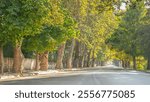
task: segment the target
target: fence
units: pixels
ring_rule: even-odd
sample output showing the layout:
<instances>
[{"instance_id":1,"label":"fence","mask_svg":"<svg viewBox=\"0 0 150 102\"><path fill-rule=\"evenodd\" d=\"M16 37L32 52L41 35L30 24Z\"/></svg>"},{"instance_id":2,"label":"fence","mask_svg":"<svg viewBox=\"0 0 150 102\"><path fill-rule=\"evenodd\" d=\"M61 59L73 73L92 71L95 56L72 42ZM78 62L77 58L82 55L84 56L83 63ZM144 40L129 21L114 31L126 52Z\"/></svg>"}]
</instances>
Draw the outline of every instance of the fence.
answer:
<instances>
[{"instance_id":1,"label":"fence","mask_svg":"<svg viewBox=\"0 0 150 102\"><path fill-rule=\"evenodd\" d=\"M27 70L31 70L35 68L35 63L36 65L35 59L33 59L25 58L24 61L23 66L24 64L24 69ZM13 58L4 58L4 71L7 72L7 71L10 72L12 70L13 66Z\"/></svg>"},{"instance_id":2,"label":"fence","mask_svg":"<svg viewBox=\"0 0 150 102\"><path fill-rule=\"evenodd\" d=\"M25 58L24 61L23 66L24 64L24 70L33 70L35 67L36 63L35 59ZM4 58L4 64L5 62L4 71L6 72L10 72L12 70L13 66L13 58ZM53 62L49 62L49 69L54 69L55 67L55 63Z\"/></svg>"}]
</instances>

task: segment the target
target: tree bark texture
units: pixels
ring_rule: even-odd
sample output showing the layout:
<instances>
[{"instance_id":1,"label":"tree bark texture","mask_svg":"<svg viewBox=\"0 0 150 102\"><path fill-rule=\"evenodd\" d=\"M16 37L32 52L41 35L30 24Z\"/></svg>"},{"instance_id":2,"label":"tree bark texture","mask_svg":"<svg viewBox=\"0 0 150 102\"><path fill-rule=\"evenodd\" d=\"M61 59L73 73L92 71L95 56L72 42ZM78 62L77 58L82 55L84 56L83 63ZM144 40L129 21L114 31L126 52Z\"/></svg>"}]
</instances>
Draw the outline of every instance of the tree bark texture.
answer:
<instances>
[{"instance_id":1,"label":"tree bark texture","mask_svg":"<svg viewBox=\"0 0 150 102\"><path fill-rule=\"evenodd\" d=\"M124 68L125 67L124 64L124 60L122 60L122 67Z\"/></svg>"},{"instance_id":2,"label":"tree bark texture","mask_svg":"<svg viewBox=\"0 0 150 102\"><path fill-rule=\"evenodd\" d=\"M84 67L85 58L86 50L87 52L86 46L82 44L80 48L80 56L79 63L79 67L82 68Z\"/></svg>"},{"instance_id":3,"label":"tree bark texture","mask_svg":"<svg viewBox=\"0 0 150 102\"><path fill-rule=\"evenodd\" d=\"M2 75L4 72L4 61L3 50L3 46L0 46L0 71Z\"/></svg>"},{"instance_id":4,"label":"tree bark texture","mask_svg":"<svg viewBox=\"0 0 150 102\"><path fill-rule=\"evenodd\" d=\"M79 66L79 59L80 55L78 54L80 54L80 50L79 45L80 45L78 41L76 41L75 52L75 56L73 66L76 68L80 67Z\"/></svg>"},{"instance_id":5,"label":"tree bark texture","mask_svg":"<svg viewBox=\"0 0 150 102\"><path fill-rule=\"evenodd\" d=\"M39 53L36 53L36 60L35 71L39 70L40 68L40 61L39 57L40 57Z\"/></svg>"},{"instance_id":6,"label":"tree bark texture","mask_svg":"<svg viewBox=\"0 0 150 102\"><path fill-rule=\"evenodd\" d=\"M94 58L95 51L93 49L92 58L92 67L95 67L95 56Z\"/></svg>"},{"instance_id":7,"label":"tree bark texture","mask_svg":"<svg viewBox=\"0 0 150 102\"><path fill-rule=\"evenodd\" d=\"M91 60L90 55L91 57L91 49L88 53L87 62L87 67L90 67Z\"/></svg>"},{"instance_id":8,"label":"tree bark texture","mask_svg":"<svg viewBox=\"0 0 150 102\"><path fill-rule=\"evenodd\" d=\"M87 49L86 52L84 54L84 60L83 67L87 67L87 56L88 58L87 53Z\"/></svg>"},{"instance_id":9,"label":"tree bark texture","mask_svg":"<svg viewBox=\"0 0 150 102\"><path fill-rule=\"evenodd\" d=\"M57 58L56 67L54 68L58 69L62 69L63 67L63 62L62 62L64 54L65 47L65 43L63 43L63 44L59 46L57 54Z\"/></svg>"},{"instance_id":10,"label":"tree bark texture","mask_svg":"<svg viewBox=\"0 0 150 102\"><path fill-rule=\"evenodd\" d=\"M13 72L17 73L22 75L22 72L24 68L23 64L24 62L24 56L21 50L21 45L16 45L14 48L14 55L13 68Z\"/></svg>"},{"instance_id":11,"label":"tree bark texture","mask_svg":"<svg viewBox=\"0 0 150 102\"><path fill-rule=\"evenodd\" d=\"M72 60L73 56L73 53L75 45L75 39L72 39L72 43L69 50L67 58L67 62L65 63L67 63L66 67L69 69L72 69L72 62L73 58Z\"/></svg>"},{"instance_id":12,"label":"tree bark texture","mask_svg":"<svg viewBox=\"0 0 150 102\"><path fill-rule=\"evenodd\" d=\"M44 71L48 70L48 57L49 53L50 52L46 51L45 52L39 55L40 65L40 70Z\"/></svg>"},{"instance_id":13,"label":"tree bark texture","mask_svg":"<svg viewBox=\"0 0 150 102\"><path fill-rule=\"evenodd\" d=\"M136 70L137 69L136 62L136 58L137 57L133 56L133 69Z\"/></svg>"}]
</instances>

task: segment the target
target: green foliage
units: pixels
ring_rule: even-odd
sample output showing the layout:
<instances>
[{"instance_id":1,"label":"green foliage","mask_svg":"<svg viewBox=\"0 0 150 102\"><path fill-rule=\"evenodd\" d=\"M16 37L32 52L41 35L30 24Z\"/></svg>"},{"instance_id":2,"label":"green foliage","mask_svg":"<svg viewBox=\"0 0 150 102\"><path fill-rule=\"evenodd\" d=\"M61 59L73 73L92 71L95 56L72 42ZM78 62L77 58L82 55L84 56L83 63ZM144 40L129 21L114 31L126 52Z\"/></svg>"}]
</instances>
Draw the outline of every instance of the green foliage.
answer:
<instances>
[{"instance_id":1,"label":"green foliage","mask_svg":"<svg viewBox=\"0 0 150 102\"><path fill-rule=\"evenodd\" d=\"M147 61L145 60L143 56L139 56L138 58L137 56L137 66L138 70L145 70L146 68Z\"/></svg>"},{"instance_id":2,"label":"green foliage","mask_svg":"<svg viewBox=\"0 0 150 102\"><path fill-rule=\"evenodd\" d=\"M11 42L7 42L4 46L3 51L4 49L3 53L4 51L4 57L9 57L13 58L13 46Z\"/></svg>"},{"instance_id":3,"label":"green foliage","mask_svg":"<svg viewBox=\"0 0 150 102\"><path fill-rule=\"evenodd\" d=\"M89 4L87 5L90 5L87 10L87 15L86 20L82 23L84 24L80 25L81 29L80 41L87 46L87 49L92 50L94 53L94 57L96 58L98 53L101 52L101 54L104 53L102 49L105 45L105 41L110 35L114 30L117 27L118 21L117 17L113 14L113 10L112 9L106 10L105 9L102 11L101 12L97 9L96 9L99 5L99 1L95 0L94 1L90 1L88 2ZM103 3L102 1L101 3Z\"/></svg>"},{"instance_id":4,"label":"green foliage","mask_svg":"<svg viewBox=\"0 0 150 102\"><path fill-rule=\"evenodd\" d=\"M150 27L150 10L148 9L147 15L145 17L141 22L140 28L138 30L138 36L137 34L140 47L140 50L142 50L142 56L143 54L145 58L149 58L147 57L150 56L150 52L149 54L150 50L150 29L149 31Z\"/></svg>"},{"instance_id":5,"label":"green foliage","mask_svg":"<svg viewBox=\"0 0 150 102\"><path fill-rule=\"evenodd\" d=\"M113 32L114 28L116 28L118 22L116 17L113 12L114 8L114 4L115 6L118 1L118 0L80 0L79 0L62 0L63 9L64 8L67 10L77 23L78 25L76 29L78 30L80 34L77 39L78 40L80 44L86 45L86 48L91 51L94 52L94 57L96 58L99 51L100 50L101 50L103 45L105 45L105 41L108 36Z\"/></svg>"},{"instance_id":6,"label":"green foliage","mask_svg":"<svg viewBox=\"0 0 150 102\"><path fill-rule=\"evenodd\" d=\"M23 45L24 49L29 50L27 51L32 51L41 53L45 51L45 50L48 51L46 50L50 51L54 50L56 45L56 41L50 36L48 35L50 34L41 34L37 35L33 37L28 37L24 39Z\"/></svg>"},{"instance_id":7,"label":"green foliage","mask_svg":"<svg viewBox=\"0 0 150 102\"><path fill-rule=\"evenodd\" d=\"M97 0L99 1L98 4L97 8L99 11L100 12L112 10L116 9L114 7L116 4L117 6L119 2L120 4L120 0Z\"/></svg>"},{"instance_id":8,"label":"green foliage","mask_svg":"<svg viewBox=\"0 0 150 102\"><path fill-rule=\"evenodd\" d=\"M67 40L72 38L76 36L76 34L75 25L76 25L73 19L64 11L63 14L64 12L64 21L63 19L64 23L63 24L59 23L61 24L48 24L44 26L42 32L38 35L32 37L30 36L26 39L24 43L25 43L27 49L33 51L41 53L45 51L50 51L50 52L56 49L57 45L58 45L66 41Z\"/></svg>"},{"instance_id":9,"label":"green foliage","mask_svg":"<svg viewBox=\"0 0 150 102\"><path fill-rule=\"evenodd\" d=\"M127 10L121 21L119 26L118 29L117 28L114 34L113 34L109 40L109 42L112 46L113 47L119 49L120 51L124 51L126 54L130 54L132 56L136 56L140 54L141 53L138 46L137 36L137 32L139 28L141 21L145 15L146 14L146 10L144 5L144 1L138 1L140 2L135 2L131 5L130 6Z\"/></svg>"},{"instance_id":10,"label":"green foliage","mask_svg":"<svg viewBox=\"0 0 150 102\"><path fill-rule=\"evenodd\" d=\"M109 43L111 48L114 48L118 50L116 51L123 51L126 55L130 55L133 59L133 63L130 64L134 66L135 69L136 67L136 63L134 59L137 57L136 59L137 63L137 69L144 70L145 68L146 61L145 60L142 56L144 55L145 58L150 58L149 55L149 50L150 52L149 45L149 24L149 12L147 12L147 8L145 6L145 1L143 0L132 0L128 3L127 7L127 11L126 12L123 16L119 25L119 26L112 35L109 39L108 42ZM132 59L128 58L126 59L129 59L128 61ZM127 58L123 58L125 59Z\"/></svg>"},{"instance_id":11,"label":"green foliage","mask_svg":"<svg viewBox=\"0 0 150 102\"><path fill-rule=\"evenodd\" d=\"M0 47L10 42L14 45L21 45L23 40L23 52L28 56L32 56L32 51L37 53L42 53L47 51L51 52L57 49L58 45L59 45L73 38L76 38L80 44L84 46L88 50L84 52L91 52L91 57L103 61L110 59L117 59L130 61L131 57L140 55L146 58L150 55L150 36L149 32L150 26L150 13L146 10L144 0L128 0L0 0ZM139 68L142 69L144 68L145 61L143 57L137 57L137 63ZM119 11L118 9L121 5L122 1L127 4L127 11ZM11 47L4 46L6 47L3 49L10 49ZM79 50L84 50L84 48L79 48ZM106 41L108 44L107 46Z\"/></svg>"},{"instance_id":12,"label":"green foliage","mask_svg":"<svg viewBox=\"0 0 150 102\"><path fill-rule=\"evenodd\" d=\"M83 21L85 19L86 15L86 10L88 6L88 0L62 0L62 7L68 11L69 11L69 13L71 16L71 18L72 16L79 25L80 21Z\"/></svg>"},{"instance_id":13,"label":"green foliage","mask_svg":"<svg viewBox=\"0 0 150 102\"><path fill-rule=\"evenodd\" d=\"M15 45L17 44L21 44L22 39L24 36L33 35L39 33L41 30L42 26L48 19L51 8L50 0L40 0L36 1L32 0L1 0L0 3L0 14L2 19L1 24L2 33L7 39L8 40L12 41Z\"/></svg>"}]
</instances>

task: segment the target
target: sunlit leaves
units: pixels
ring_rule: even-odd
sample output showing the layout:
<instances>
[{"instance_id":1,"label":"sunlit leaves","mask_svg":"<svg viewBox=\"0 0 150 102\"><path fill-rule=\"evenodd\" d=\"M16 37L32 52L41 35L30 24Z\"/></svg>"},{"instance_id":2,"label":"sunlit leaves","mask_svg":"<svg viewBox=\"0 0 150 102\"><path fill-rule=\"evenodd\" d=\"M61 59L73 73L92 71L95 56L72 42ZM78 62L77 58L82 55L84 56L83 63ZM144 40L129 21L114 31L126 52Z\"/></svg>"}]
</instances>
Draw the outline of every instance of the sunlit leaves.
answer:
<instances>
[{"instance_id":1,"label":"sunlit leaves","mask_svg":"<svg viewBox=\"0 0 150 102\"><path fill-rule=\"evenodd\" d=\"M59 4L55 4L53 5L55 9L56 6L59 7L59 8L56 9L59 9L54 11L56 12L53 12L53 18L52 16L51 20L55 21L48 24L43 25L43 29L41 30L40 34L32 37L28 37L25 41L27 41L24 43L30 42L27 44L25 44L28 50L34 51L40 53L44 52L45 51L52 51L56 49L58 45L66 41L67 40L72 38L76 36L75 26L76 26L74 19L68 14L65 10L61 9ZM58 22L55 22L56 21Z\"/></svg>"}]
</instances>

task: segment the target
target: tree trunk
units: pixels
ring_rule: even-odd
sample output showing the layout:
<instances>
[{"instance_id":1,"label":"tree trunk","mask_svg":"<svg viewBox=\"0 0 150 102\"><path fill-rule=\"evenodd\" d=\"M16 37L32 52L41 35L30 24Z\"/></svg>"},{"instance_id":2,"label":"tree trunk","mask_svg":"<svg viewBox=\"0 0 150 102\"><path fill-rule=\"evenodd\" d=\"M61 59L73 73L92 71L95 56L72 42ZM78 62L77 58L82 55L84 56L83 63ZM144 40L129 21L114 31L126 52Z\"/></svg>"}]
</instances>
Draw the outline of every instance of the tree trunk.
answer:
<instances>
[{"instance_id":1,"label":"tree trunk","mask_svg":"<svg viewBox=\"0 0 150 102\"><path fill-rule=\"evenodd\" d=\"M130 68L130 61L127 61L127 68Z\"/></svg>"},{"instance_id":2,"label":"tree trunk","mask_svg":"<svg viewBox=\"0 0 150 102\"><path fill-rule=\"evenodd\" d=\"M73 58L72 60L73 54L73 53L75 45L75 39L72 39L72 43L70 47L69 52L67 58L67 63L66 67L69 69L72 69L72 62Z\"/></svg>"},{"instance_id":3,"label":"tree trunk","mask_svg":"<svg viewBox=\"0 0 150 102\"><path fill-rule=\"evenodd\" d=\"M87 56L88 58L87 53L87 49L86 52L84 54L84 58L83 67L87 67Z\"/></svg>"},{"instance_id":4,"label":"tree trunk","mask_svg":"<svg viewBox=\"0 0 150 102\"><path fill-rule=\"evenodd\" d=\"M13 68L13 72L17 73L21 75L22 75L22 72L24 68L23 63L24 62L24 58L23 54L21 50L21 45L16 45L14 48L14 55Z\"/></svg>"},{"instance_id":5,"label":"tree trunk","mask_svg":"<svg viewBox=\"0 0 150 102\"><path fill-rule=\"evenodd\" d=\"M125 60L124 63L125 68L130 68L130 64L128 60Z\"/></svg>"},{"instance_id":6,"label":"tree trunk","mask_svg":"<svg viewBox=\"0 0 150 102\"><path fill-rule=\"evenodd\" d=\"M126 61L122 60L122 67L125 68L125 62Z\"/></svg>"},{"instance_id":7,"label":"tree trunk","mask_svg":"<svg viewBox=\"0 0 150 102\"><path fill-rule=\"evenodd\" d=\"M48 70L48 57L49 53L50 52L46 51L45 52L39 55L40 61L40 70L44 71Z\"/></svg>"},{"instance_id":8,"label":"tree trunk","mask_svg":"<svg viewBox=\"0 0 150 102\"><path fill-rule=\"evenodd\" d=\"M136 70L137 69L136 62L136 58L137 57L133 56L133 69Z\"/></svg>"},{"instance_id":9,"label":"tree trunk","mask_svg":"<svg viewBox=\"0 0 150 102\"><path fill-rule=\"evenodd\" d=\"M95 58L92 58L92 67L95 67Z\"/></svg>"},{"instance_id":10,"label":"tree trunk","mask_svg":"<svg viewBox=\"0 0 150 102\"><path fill-rule=\"evenodd\" d=\"M124 62L125 70L127 67L127 60L125 60Z\"/></svg>"},{"instance_id":11,"label":"tree trunk","mask_svg":"<svg viewBox=\"0 0 150 102\"><path fill-rule=\"evenodd\" d=\"M95 52L94 54L95 51L93 49L92 58L92 67L95 67L95 58L94 56Z\"/></svg>"},{"instance_id":12,"label":"tree trunk","mask_svg":"<svg viewBox=\"0 0 150 102\"><path fill-rule=\"evenodd\" d=\"M79 67L82 68L84 67L84 63L86 51L87 50L85 45L82 45L80 52L81 52L79 62Z\"/></svg>"},{"instance_id":13,"label":"tree trunk","mask_svg":"<svg viewBox=\"0 0 150 102\"><path fill-rule=\"evenodd\" d=\"M58 49L57 56L56 69L62 69L63 67L63 62L62 62L64 54L65 47L65 43L64 43L61 45L60 46Z\"/></svg>"},{"instance_id":14,"label":"tree trunk","mask_svg":"<svg viewBox=\"0 0 150 102\"><path fill-rule=\"evenodd\" d=\"M0 70L2 75L4 72L4 61L3 50L3 46L0 46Z\"/></svg>"},{"instance_id":15,"label":"tree trunk","mask_svg":"<svg viewBox=\"0 0 150 102\"><path fill-rule=\"evenodd\" d=\"M90 61L91 49L88 53L87 62L87 67L90 67Z\"/></svg>"},{"instance_id":16,"label":"tree trunk","mask_svg":"<svg viewBox=\"0 0 150 102\"><path fill-rule=\"evenodd\" d=\"M79 66L79 60L80 54L79 56L80 52L79 46L80 44L77 40L76 42L75 53L74 64L73 64L75 68L78 68Z\"/></svg>"},{"instance_id":17,"label":"tree trunk","mask_svg":"<svg viewBox=\"0 0 150 102\"><path fill-rule=\"evenodd\" d=\"M79 68L82 68L83 66L84 56L83 55L79 57Z\"/></svg>"},{"instance_id":18,"label":"tree trunk","mask_svg":"<svg viewBox=\"0 0 150 102\"><path fill-rule=\"evenodd\" d=\"M36 60L35 71L39 70L40 68L40 61L39 56L40 58L39 53L36 53Z\"/></svg>"},{"instance_id":19,"label":"tree trunk","mask_svg":"<svg viewBox=\"0 0 150 102\"><path fill-rule=\"evenodd\" d=\"M148 57L147 66L147 70L150 70L150 56Z\"/></svg>"}]
</instances>

